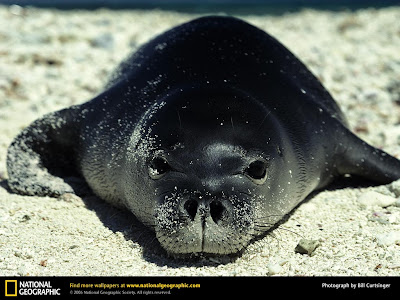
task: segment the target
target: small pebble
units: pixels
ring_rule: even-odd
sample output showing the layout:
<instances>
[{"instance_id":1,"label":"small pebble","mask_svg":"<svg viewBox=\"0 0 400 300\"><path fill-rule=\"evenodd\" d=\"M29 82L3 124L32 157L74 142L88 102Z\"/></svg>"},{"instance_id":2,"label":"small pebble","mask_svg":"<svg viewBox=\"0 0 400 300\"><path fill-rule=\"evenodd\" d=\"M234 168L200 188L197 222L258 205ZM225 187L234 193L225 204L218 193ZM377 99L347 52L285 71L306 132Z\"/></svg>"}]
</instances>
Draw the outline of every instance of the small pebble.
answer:
<instances>
[{"instance_id":1,"label":"small pebble","mask_svg":"<svg viewBox=\"0 0 400 300\"><path fill-rule=\"evenodd\" d=\"M391 269L400 269L400 263L396 263L389 265L388 268Z\"/></svg>"},{"instance_id":2,"label":"small pebble","mask_svg":"<svg viewBox=\"0 0 400 300\"><path fill-rule=\"evenodd\" d=\"M273 263L269 263L267 266L268 270L268 274L271 275L275 275L280 273L281 271L282 273L283 268L278 264Z\"/></svg>"},{"instance_id":3,"label":"small pebble","mask_svg":"<svg viewBox=\"0 0 400 300\"><path fill-rule=\"evenodd\" d=\"M319 241L315 240L301 239L295 249L295 252L297 253L304 254L308 254L310 257L312 254L319 245Z\"/></svg>"},{"instance_id":4,"label":"small pebble","mask_svg":"<svg viewBox=\"0 0 400 300\"><path fill-rule=\"evenodd\" d=\"M392 232L377 235L376 238L378 245L383 246L387 246L395 244L400 245L400 231L390 231Z\"/></svg>"},{"instance_id":5,"label":"small pebble","mask_svg":"<svg viewBox=\"0 0 400 300\"><path fill-rule=\"evenodd\" d=\"M364 193L358 198L358 202L363 206L374 206L385 207L393 205L396 203L397 199L394 198L389 196L385 195L372 191L369 191Z\"/></svg>"},{"instance_id":6,"label":"small pebble","mask_svg":"<svg viewBox=\"0 0 400 300\"><path fill-rule=\"evenodd\" d=\"M9 8L9 12L14 15L17 16L23 16L24 14L24 8L21 6L13 4Z\"/></svg>"},{"instance_id":7,"label":"small pebble","mask_svg":"<svg viewBox=\"0 0 400 300\"><path fill-rule=\"evenodd\" d=\"M389 189L397 196L395 197L400 197L400 180L398 180L393 182L389 185Z\"/></svg>"}]
</instances>

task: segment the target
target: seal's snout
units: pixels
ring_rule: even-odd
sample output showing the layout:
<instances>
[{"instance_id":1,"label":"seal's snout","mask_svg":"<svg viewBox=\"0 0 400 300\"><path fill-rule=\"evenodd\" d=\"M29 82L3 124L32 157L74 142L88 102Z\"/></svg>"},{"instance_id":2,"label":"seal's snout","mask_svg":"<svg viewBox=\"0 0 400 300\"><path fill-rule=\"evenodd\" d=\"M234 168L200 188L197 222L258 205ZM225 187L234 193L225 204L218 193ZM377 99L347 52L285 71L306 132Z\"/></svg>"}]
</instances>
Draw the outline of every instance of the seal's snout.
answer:
<instances>
[{"instance_id":1,"label":"seal's snout","mask_svg":"<svg viewBox=\"0 0 400 300\"><path fill-rule=\"evenodd\" d=\"M252 231L254 220L251 198L244 194L212 194L207 191L194 191L175 189L170 195L165 195L156 208L155 215L155 230L157 238L163 247L171 254L191 254L196 253L225 255L239 252L248 243L252 236Z\"/></svg>"},{"instance_id":2,"label":"seal's snout","mask_svg":"<svg viewBox=\"0 0 400 300\"><path fill-rule=\"evenodd\" d=\"M193 222L196 216L200 217L204 220L208 216L210 216L214 223L218 224L222 220L224 215L227 216L227 208L223 202L219 200L213 200L207 203L206 201L199 199L191 198L184 202L183 207L186 213Z\"/></svg>"}]
</instances>

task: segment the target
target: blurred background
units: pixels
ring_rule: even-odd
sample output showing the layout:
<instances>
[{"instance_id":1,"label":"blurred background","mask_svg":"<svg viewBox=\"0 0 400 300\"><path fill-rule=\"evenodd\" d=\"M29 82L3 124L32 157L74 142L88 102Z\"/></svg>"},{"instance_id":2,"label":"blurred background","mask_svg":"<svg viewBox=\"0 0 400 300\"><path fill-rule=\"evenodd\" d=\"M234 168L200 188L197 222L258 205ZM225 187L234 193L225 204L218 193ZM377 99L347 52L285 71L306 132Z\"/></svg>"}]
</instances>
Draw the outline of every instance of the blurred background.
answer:
<instances>
[{"instance_id":1,"label":"blurred background","mask_svg":"<svg viewBox=\"0 0 400 300\"><path fill-rule=\"evenodd\" d=\"M234 14L239 12L241 13L256 12L260 14L264 13L283 12L294 11L305 8L334 9L356 9L370 7L375 8L400 4L400 0L383 0L379 1L375 0L247 0L151 0L0 0L0 4L9 5L14 4L23 6L50 7L64 9L74 9L78 8L85 9L108 8L113 9L121 9L125 8L136 9L154 9L154 8L187 12L200 13L216 11L223 11Z\"/></svg>"}]
</instances>

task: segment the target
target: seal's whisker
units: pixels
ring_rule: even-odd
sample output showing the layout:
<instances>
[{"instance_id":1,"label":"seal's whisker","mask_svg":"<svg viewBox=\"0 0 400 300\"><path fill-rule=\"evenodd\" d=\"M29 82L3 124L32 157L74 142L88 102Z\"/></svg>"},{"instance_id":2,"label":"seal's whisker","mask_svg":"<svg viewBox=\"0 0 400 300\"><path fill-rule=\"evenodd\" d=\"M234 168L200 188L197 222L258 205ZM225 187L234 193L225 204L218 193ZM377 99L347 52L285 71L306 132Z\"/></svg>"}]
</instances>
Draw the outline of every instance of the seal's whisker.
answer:
<instances>
[{"instance_id":1,"label":"seal's whisker","mask_svg":"<svg viewBox=\"0 0 400 300\"><path fill-rule=\"evenodd\" d=\"M264 117L259 125L258 129L260 129L263 124L267 118L271 113L271 111L268 111L266 115Z\"/></svg>"},{"instance_id":2,"label":"seal's whisker","mask_svg":"<svg viewBox=\"0 0 400 300\"><path fill-rule=\"evenodd\" d=\"M270 218L274 218L279 217L277 218L281 218L285 215L266 215L268 216L257 217L257 220L262 219Z\"/></svg>"},{"instance_id":3,"label":"seal's whisker","mask_svg":"<svg viewBox=\"0 0 400 300\"><path fill-rule=\"evenodd\" d=\"M238 191L239 194L241 194L251 197L254 196L250 194L250 193L242 191Z\"/></svg>"},{"instance_id":4,"label":"seal's whisker","mask_svg":"<svg viewBox=\"0 0 400 300\"><path fill-rule=\"evenodd\" d=\"M182 124L180 115L179 110L176 110L177 112L179 123L179 129L182 129Z\"/></svg>"},{"instance_id":5,"label":"seal's whisker","mask_svg":"<svg viewBox=\"0 0 400 300\"><path fill-rule=\"evenodd\" d=\"M290 229L280 226L275 229L277 230L284 230L284 231L292 233L302 238L304 237L300 234Z\"/></svg>"},{"instance_id":6,"label":"seal's whisker","mask_svg":"<svg viewBox=\"0 0 400 300\"><path fill-rule=\"evenodd\" d=\"M255 221L254 225L254 229L255 231L265 233L276 225L277 224L271 223L256 223ZM292 233L301 237L303 237L302 235L298 233L291 229L282 226L282 225L275 227L274 231L269 233L270 234L271 234L280 230L284 230L284 231Z\"/></svg>"},{"instance_id":7,"label":"seal's whisker","mask_svg":"<svg viewBox=\"0 0 400 300\"><path fill-rule=\"evenodd\" d=\"M172 190L165 190L167 191L163 191L156 194L157 197L161 197L165 196L169 194L173 194L175 192Z\"/></svg>"}]
</instances>

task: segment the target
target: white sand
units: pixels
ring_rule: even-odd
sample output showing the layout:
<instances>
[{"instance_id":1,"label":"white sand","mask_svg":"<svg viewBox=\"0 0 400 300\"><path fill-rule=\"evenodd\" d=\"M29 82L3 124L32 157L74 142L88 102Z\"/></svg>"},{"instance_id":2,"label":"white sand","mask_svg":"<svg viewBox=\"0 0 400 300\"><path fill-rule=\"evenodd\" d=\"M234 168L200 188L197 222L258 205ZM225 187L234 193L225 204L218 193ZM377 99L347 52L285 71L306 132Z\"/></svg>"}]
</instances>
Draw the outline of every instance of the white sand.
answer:
<instances>
[{"instance_id":1,"label":"white sand","mask_svg":"<svg viewBox=\"0 0 400 300\"><path fill-rule=\"evenodd\" d=\"M251 245L241 258L229 263L221 264L214 260L180 263L163 255L142 250L149 242L136 242L142 239L135 226L131 226L131 214L114 209L93 197L83 200L77 197L52 198L26 197L8 193L2 180L6 178L5 156L7 147L15 135L32 121L47 112L86 101L99 92L109 73L130 51L153 36L175 25L197 16L165 11L57 11L0 7L0 182L0 275L246 275L369 275L383 276L400 274L400 209L399 205L400 181L391 185L371 188L345 188L320 192L299 208L273 235ZM354 12L330 12L309 10L281 16L255 15L241 17L271 33L302 59L320 79L341 105L353 129L364 139L400 158L400 7L375 10L361 10ZM319 241L320 245L311 256L295 253L296 244L302 237ZM390 198L380 199L383 193Z\"/></svg>"}]
</instances>

